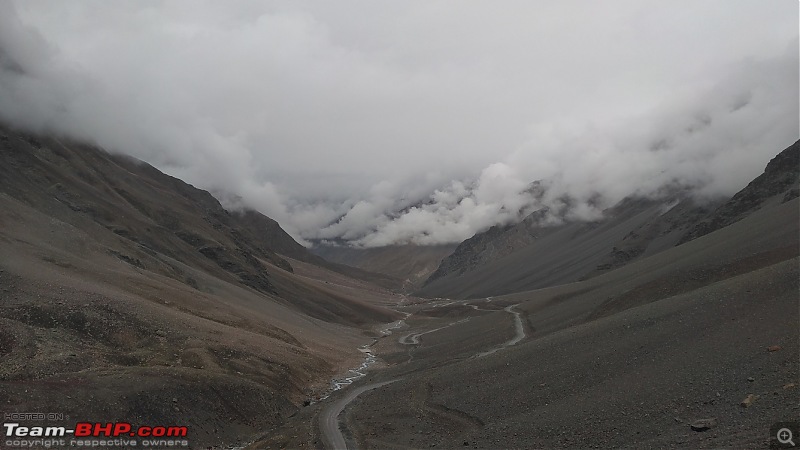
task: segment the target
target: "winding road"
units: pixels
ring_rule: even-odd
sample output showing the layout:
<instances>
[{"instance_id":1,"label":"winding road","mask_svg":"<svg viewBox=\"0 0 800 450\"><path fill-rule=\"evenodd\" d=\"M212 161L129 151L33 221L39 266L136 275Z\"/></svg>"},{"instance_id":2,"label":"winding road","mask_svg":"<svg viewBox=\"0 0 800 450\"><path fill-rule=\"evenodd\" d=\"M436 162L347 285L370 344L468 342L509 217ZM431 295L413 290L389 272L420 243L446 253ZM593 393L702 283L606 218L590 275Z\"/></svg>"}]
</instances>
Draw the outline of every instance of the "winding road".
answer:
<instances>
[{"instance_id":1,"label":"winding road","mask_svg":"<svg viewBox=\"0 0 800 450\"><path fill-rule=\"evenodd\" d=\"M389 384L398 381L398 379L364 385L350 390L340 398L323 407L319 414L319 427L323 444L326 449L348 449L347 444L341 430L339 417L349 403L363 393ZM520 312L514 310L515 305L510 305L502 310L513 315L514 320L515 335L509 340L490 350L475 355L476 358L485 356L514 345L523 340L526 336ZM444 326L419 333L412 333L398 338L398 343L406 345L418 345L423 335L444 329L454 325L468 321L470 318L460 320L450 323ZM337 386L335 391L364 376L367 368L374 361L374 357L367 346L360 349L369 355L363 366L351 371L355 374ZM392 331L405 325L405 321L402 319L393 323L381 330L382 336L390 335ZM476 310L485 311L497 311L480 309L475 305L467 304ZM485 301L490 302L492 297L488 297ZM406 318L411 314L406 313ZM451 302L444 305L455 303Z\"/></svg>"},{"instance_id":2,"label":"winding road","mask_svg":"<svg viewBox=\"0 0 800 450\"><path fill-rule=\"evenodd\" d=\"M515 305L510 305L503 310L514 315L515 323L515 336L511 339L505 342L499 346L487 351L477 354L476 357L482 357L496 352L499 350L515 345L527 336L526 335L522 321L521 314L513 309Z\"/></svg>"},{"instance_id":3,"label":"winding road","mask_svg":"<svg viewBox=\"0 0 800 450\"><path fill-rule=\"evenodd\" d=\"M437 328L420 333L414 333L406 335L402 337L397 342L404 345L416 345L420 343L419 338L423 335L427 334L444 329L457 324L462 323L469 321L469 317L455 322L450 323L447 325Z\"/></svg>"},{"instance_id":4,"label":"winding road","mask_svg":"<svg viewBox=\"0 0 800 450\"><path fill-rule=\"evenodd\" d=\"M393 380L370 384L353 389L341 398L324 407L319 416L319 424L323 442L326 449L347 449L347 445L339 425L339 416L346 406L362 393L375 389L399 380Z\"/></svg>"}]
</instances>

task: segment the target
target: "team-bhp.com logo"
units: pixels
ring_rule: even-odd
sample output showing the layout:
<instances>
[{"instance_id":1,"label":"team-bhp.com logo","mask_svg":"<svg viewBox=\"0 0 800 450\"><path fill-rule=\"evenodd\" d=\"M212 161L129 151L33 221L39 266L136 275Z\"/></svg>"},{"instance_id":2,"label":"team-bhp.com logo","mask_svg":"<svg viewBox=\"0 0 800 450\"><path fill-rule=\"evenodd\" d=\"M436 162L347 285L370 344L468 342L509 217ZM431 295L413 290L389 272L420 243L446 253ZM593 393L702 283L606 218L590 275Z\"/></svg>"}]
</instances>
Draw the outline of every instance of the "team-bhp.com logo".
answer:
<instances>
[{"instance_id":1,"label":"team-bhp.com logo","mask_svg":"<svg viewBox=\"0 0 800 450\"><path fill-rule=\"evenodd\" d=\"M47 448L63 446L74 447L181 447L188 447L190 442L186 439L189 429L185 426L135 426L126 422L101 423L93 422L77 422L74 427L56 426L35 426L23 425L17 422L5 422L3 426L5 434L5 447Z\"/></svg>"}]
</instances>

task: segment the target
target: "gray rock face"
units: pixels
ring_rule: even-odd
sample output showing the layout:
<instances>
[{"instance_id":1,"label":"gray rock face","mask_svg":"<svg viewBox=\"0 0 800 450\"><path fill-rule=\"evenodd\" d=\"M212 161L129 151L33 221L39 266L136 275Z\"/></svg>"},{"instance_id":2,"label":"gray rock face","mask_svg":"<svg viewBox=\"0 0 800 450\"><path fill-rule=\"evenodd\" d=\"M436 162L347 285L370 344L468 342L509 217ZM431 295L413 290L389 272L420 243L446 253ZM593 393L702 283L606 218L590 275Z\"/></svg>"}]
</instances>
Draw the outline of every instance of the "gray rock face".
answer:
<instances>
[{"instance_id":1,"label":"gray rock face","mask_svg":"<svg viewBox=\"0 0 800 450\"><path fill-rule=\"evenodd\" d=\"M565 220L559 225L548 224L544 218L557 212L544 209L534 212L517 224L493 227L461 243L437 268L418 292L422 295L464 297L498 295L591 278L682 244L743 219L756 210L789 201L800 196L800 140L771 159L763 174L756 178L745 188L730 199L695 200L684 186L665 186L656 198L628 197L605 211L602 219L594 222L580 222Z\"/></svg>"},{"instance_id":2,"label":"gray rock face","mask_svg":"<svg viewBox=\"0 0 800 450\"><path fill-rule=\"evenodd\" d=\"M432 295L454 295L441 289L439 285L461 277L469 278L471 274L499 264L513 265L506 272L513 271L515 280L527 279L532 282L518 288L536 288L548 284L568 282L589 278L674 246L683 233L709 212L714 205L700 205L680 192L672 192L661 198L628 197L604 211L603 218L593 222L584 222L562 218L562 224L553 224L547 220L554 212L542 209L530 214L519 224L493 227L463 242L441 264L426 282L423 292ZM506 291L470 292L474 295L494 295L518 290L517 286L506 285ZM543 280L537 286L532 277L546 277L549 272L563 273L562 278ZM558 269L565 266L570 268L570 274ZM516 264L508 263L509 258L515 258Z\"/></svg>"},{"instance_id":3,"label":"gray rock face","mask_svg":"<svg viewBox=\"0 0 800 450\"><path fill-rule=\"evenodd\" d=\"M676 193L672 202L665 202L664 211L628 233L623 239L615 244L611 251L597 266L595 274L588 274L591 276L626 265L640 257L645 257L675 245L678 239L688 230L705 217L719 205L721 200L700 203L683 193Z\"/></svg>"},{"instance_id":4,"label":"gray rock face","mask_svg":"<svg viewBox=\"0 0 800 450\"><path fill-rule=\"evenodd\" d=\"M478 233L463 242L455 249L451 255L443 259L436 271L431 274L426 283L449 274L455 274L459 275L509 254L518 249L524 247L537 239L537 218L543 215L546 211L542 210L531 214L517 225L495 226L482 233Z\"/></svg>"},{"instance_id":5,"label":"gray rock face","mask_svg":"<svg viewBox=\"0 0 800 450\"><path fill-rule=\"evenodd\" d=\"M800 183L800 141L797 141L780 153L768 163L764 172L717 209L707 218L699 223L693 228L680 240L679 245L715 231L740 220L752 212L760 208L764 202L773 197L783 193L782 202L786 202L800 195L798 187Z\"/></svg>"}]
</instances>

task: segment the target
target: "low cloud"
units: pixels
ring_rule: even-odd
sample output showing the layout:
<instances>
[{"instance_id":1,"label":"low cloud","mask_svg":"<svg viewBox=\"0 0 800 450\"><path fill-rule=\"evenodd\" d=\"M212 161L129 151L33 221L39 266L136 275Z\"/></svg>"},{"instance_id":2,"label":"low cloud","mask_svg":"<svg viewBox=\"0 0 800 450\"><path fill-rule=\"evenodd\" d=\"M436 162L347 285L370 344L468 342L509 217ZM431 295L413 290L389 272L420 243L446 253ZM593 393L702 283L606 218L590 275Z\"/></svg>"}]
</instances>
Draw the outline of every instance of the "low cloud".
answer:
<instances>
[{"instance_id":1,"label":"low cloud","mask_svg":"<svg viewBox=\"0 0 800 450\"><path fill-rule=\"evenodd\" d=\"M674 99L643 115L610 123L577 125L549 124L533 129L530 141L503 161L488 165L473 182L455 181L436 190L417 205L401 211L386 198L362 200L337 222L308 236L319 239L341 238L357 246L370 247L409 242L422 245L459 242L492 226L517 222L534 210L547 209L546 223L555 224L565 220L599 220L604 210L628 196L660 197L678 189L701 200L730 196L762 172L768 160L799 137L798 128L798 62L796 41L779 57L766 60L749 60L731 67L731 72L708 90ZM530 191L530 180L540 180L538 195Z\"/></svg>"},{"instance_id":2,"label":"low cloud","mask_svg":"<svg viewBox=\"0 0 800 450\"><path fill-rule=\"evenodd\" d=\"M797 5L750 1L672 4L644 7L636 0L616 0L614 8L562 2L544 7L512 2L501 7L478 2L373 5L361 2L344 2L347 7L297 2L76 2L3 1L0 17L0 120L37 131L64 134L135 156L217 195L228 208L252 207L272 217L305 245L319 240L362 247L411 242L423 245L458 242L493 225L513 223L533 211L548 207L551 220L596 220L604 209L630 194L656 195L663 186L682 187L703 198L732 194L761 172L768 159L798 138L798 62ZM356 8L361 12L357 20L347 11ZM689 4L695 8L691 17L683 13Z\"/></svg>"}]
</instances>

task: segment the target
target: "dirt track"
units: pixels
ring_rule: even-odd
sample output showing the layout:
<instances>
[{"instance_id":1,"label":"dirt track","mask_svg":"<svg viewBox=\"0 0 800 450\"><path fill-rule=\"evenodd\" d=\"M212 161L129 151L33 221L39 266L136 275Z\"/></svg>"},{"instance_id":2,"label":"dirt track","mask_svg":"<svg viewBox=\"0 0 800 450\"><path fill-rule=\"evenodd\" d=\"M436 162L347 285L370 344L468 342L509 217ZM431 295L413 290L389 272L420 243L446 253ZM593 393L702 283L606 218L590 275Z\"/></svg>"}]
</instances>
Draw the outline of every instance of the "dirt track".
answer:
<instances>
[{"instance_id":1,"label":"dirt track","mask_svg":"<svg viewBox=\"0 0 800 450\"><path fill-rule=\"evenodd\" d=\"M393 383L398 380L391 380L366 385L347 390L343 396L334 402L327 405L321 410L319 417L319 426L325 447L329 449L344 449L348 448L344 437L340 429L339 416L346 406L362 393Z\"/></svg>"}]
</instances>

